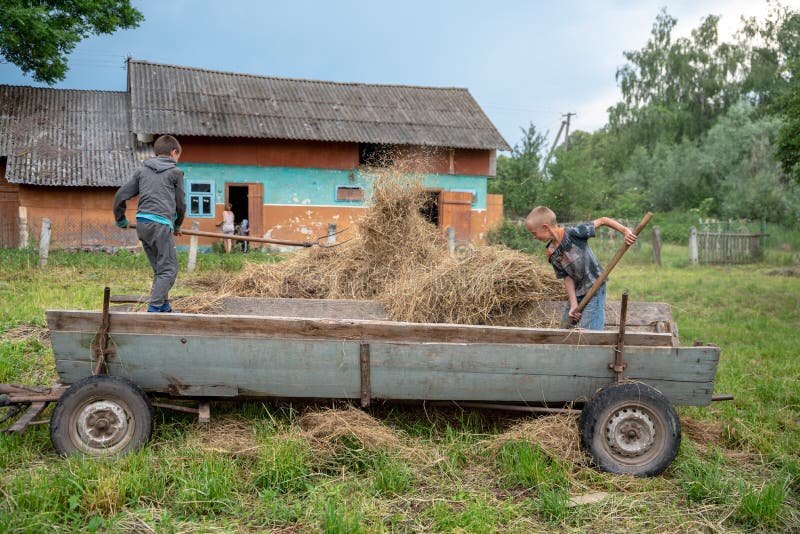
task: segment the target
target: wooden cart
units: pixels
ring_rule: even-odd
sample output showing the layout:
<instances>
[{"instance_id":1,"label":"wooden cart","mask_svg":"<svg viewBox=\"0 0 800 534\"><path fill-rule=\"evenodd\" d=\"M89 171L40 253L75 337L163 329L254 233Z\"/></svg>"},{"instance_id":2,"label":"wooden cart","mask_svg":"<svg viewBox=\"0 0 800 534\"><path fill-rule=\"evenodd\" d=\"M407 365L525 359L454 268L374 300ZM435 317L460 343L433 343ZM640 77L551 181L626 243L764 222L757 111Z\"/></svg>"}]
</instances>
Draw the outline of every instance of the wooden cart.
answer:
<instances>
[{"instance_id":1,"label":"wooden cart","mask_svg":"<svg viewBox=\"0 0 800 534\"><path fill-rule=\"evenodd\" d=\"M196 412L202 421L210 418L210 399L293 398L356 399L365 407L375 400L454 401L466 406L538 411L573 411L582 405L579 423L583 444L601 470L647 477L661 472L674 460L680 441L680 422L672 405L707 405L711 402L720 350L714 346L679 347L674 323L667 305L643 303L609 303L607 316L612 330L600 331L390 322L378 304L358 301L225 298L221 314L154 314L109 310L108 290L103 311L48 310L46 314L60 383L50 389L0 384L0 406L7 410L26 408L9 429L22 432L52 402L57 403L49 421L53 445L62 455L76 452L98 456L123 454L142 446L151 436L153 405ZM553 302L542 311L561 315L562 304ZM175 399L190 400L198 404L177 403Z\"/></svg>"}]
</instances>

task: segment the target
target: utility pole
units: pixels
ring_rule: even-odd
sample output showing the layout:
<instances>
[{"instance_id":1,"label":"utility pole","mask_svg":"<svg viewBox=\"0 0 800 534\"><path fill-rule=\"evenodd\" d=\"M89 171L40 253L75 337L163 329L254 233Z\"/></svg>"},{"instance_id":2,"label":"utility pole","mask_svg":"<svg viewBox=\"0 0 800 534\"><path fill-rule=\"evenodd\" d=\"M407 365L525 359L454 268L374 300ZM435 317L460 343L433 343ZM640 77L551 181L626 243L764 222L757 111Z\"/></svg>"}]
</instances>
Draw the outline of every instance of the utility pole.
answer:
<instances>
[{"instance_id":1,"label":"utility pole","mask_svg":"<svg viewBox=\"0 0 800 534\"><path fill-rule=\"evenodd\" d=\"M558 143L559 138L567 123L564 121L562 121L560 128L547 155L545 159L544 163L542 167L542 176L545 176L548 163Z\"/></svg>"},{"instance_id":2,"label":"utility pole","mask_svg":"<svg viewBox=\"0 0 800 534\"><path fill-rule=\"evenodd\" d=\"M567 117L565 122L566 126L565 139L564 143L565 151L569 151L569 132L570 122L571 116L575 116L577 114L573 112L569 112L562 116Z\"/></svg>"}]
</instances>

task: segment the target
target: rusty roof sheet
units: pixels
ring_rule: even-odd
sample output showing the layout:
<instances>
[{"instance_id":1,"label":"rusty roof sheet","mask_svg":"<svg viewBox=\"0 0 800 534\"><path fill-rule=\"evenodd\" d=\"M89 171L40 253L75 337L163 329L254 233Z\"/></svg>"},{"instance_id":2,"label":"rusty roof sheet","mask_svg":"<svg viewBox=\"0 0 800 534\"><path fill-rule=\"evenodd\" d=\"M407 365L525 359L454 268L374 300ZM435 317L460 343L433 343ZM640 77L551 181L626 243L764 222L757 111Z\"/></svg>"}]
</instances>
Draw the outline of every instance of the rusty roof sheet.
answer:
<instances>
[{"instance_id":1,"label":"rusty roof sheet","mask_svg":"<svg viewBox=\"0 0 800 534\"><path fill-rule=\"evenodd\" d=\"M460 148L510 150L509 146L479 106L467 89L328 82L258 76L128 60L128 84L131 100L132 130L137 133L232 137L242 137L438 146Z\"/></svg>"},{"instance_id":2,"label":"rusty roof sheet","mask_svg":"<svg viewBox=\"0 0 800 534\"><path fill-rule=\"evenodd\" d=\"M0 85L0 156L7 156L6 179L12 183L54 186L120 186L128 179L139 163L135 153L134 139L129 127L128 100L126 92L69 90Z\"/></svg>"}]
</instances>

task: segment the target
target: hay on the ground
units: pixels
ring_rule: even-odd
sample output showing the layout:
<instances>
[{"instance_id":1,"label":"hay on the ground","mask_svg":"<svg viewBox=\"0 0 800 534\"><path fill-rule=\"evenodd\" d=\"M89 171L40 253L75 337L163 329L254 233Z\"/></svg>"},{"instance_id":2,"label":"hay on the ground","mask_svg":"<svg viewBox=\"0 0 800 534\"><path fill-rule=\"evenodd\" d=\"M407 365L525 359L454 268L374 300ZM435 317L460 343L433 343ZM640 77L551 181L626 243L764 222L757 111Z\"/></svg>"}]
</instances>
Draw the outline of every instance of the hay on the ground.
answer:
<instances>
[{"instance_id":1,"label":"hay on the ground","mask_svg":"<svg viewBox=\"0 0 800 534\"><path fill-rule=\"evenodd\" d=\"M763 272L767 275L773 276L796 277L800 277L800 265L790 266L791 267L777 268L769 269Z\"/></svg>"},{"instance_id":2,"label":"hay on the ground","mask_svg":"<svg viewBox=\"0 0 800 534\"><path fill-rule=\"evenodd\" d=\"M252 422L238 416L224 416L220 418L215 418L209 423L201 427L190 443L205 452L213 452L248 457L256 457L263 446L258 441L254 433Z\"/></svg>"},{"instance_id":3,"label":"hay on the ground","mask_svg":"<svg viewBox=\"0 0 800 534\"><path fill-rule=\"evenodd\" d=\"M320 411L310 411L299 418L298 422L303 430L303 435L310 441L320 444L334 446L344 438L349 439L354 439L366 449L377 450L400 451L405 449L401 439L393 430L363 411L351 406L344 409L327 409Z\"/></svg>"},{"instance_id":4,"label":"hay on the ground","mask_svg":"<svg viewBox=\"0 0 800 534\"><path fill-rule=\"evenodd\" d=\"M554 460L563 460L576 465L588 465L589 459L581 447L580 440L580 434L575 416L566 414L555 414L524 421L492 439L489 445L489 451L498 452L502 446L510 442L519 441L526 441L538 445L544 453Z\"/></svg>"},{"instance_id":5,"label":"hay on the ground","mask_svg":"<svg viewBox=\"0 0 800 534\"><path fill-rule=\"evenodd\" d=\"M22 323L17 326L7 331L1 338L8 341L34 340L40 343L46 344L49 343L49 332L47 328L28 323Z\"/></svg>"}]
</instances>

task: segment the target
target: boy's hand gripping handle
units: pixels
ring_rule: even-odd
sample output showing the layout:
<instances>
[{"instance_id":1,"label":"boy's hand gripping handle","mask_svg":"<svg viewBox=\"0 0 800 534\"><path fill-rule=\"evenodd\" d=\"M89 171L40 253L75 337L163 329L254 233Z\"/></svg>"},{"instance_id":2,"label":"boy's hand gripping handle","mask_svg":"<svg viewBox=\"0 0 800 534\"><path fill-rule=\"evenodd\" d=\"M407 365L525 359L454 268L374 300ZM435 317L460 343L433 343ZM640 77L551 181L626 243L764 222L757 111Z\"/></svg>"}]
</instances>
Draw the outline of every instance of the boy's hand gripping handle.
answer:
<instances>
[{"instance_id":1,"label":"boy's hand gripping handle","mask_svg":"<svg viewBox=\"0 0 800 534\"><path fill-rule=\"evenodd\" d=\"M579 304L575 311L577 313L581 312L586 306L607 278L610 273L630 246L623 239L623 244L596 281ZM637 236L643 230L653 217L653 212L647 212L632 233Z\"/></svg>"}]
</instances>

